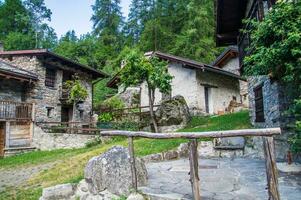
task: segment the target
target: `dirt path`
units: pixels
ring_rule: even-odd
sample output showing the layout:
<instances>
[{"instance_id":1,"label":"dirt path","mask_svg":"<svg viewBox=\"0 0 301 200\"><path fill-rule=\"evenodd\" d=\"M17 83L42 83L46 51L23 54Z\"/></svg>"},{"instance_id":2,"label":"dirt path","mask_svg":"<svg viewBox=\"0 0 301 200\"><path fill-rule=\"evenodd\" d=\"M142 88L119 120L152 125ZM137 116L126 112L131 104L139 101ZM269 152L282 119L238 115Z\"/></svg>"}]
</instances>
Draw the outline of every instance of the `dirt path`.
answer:
<instances>
[{"instance_id":1,"label":"dirt path","mask_svg":"<svg viewBox=\"0 0 301 200\"><path fill-rule=\"evenodd\" d=\"M51 168L55 163L51 162L53 163L47 163L33 166L29 166L11 169L9 168L0 168L0 192L4 191L7 187L13 187L15 188L24 184L28 180L40 172L47 169Z\"/></svg>"}]
</instances>

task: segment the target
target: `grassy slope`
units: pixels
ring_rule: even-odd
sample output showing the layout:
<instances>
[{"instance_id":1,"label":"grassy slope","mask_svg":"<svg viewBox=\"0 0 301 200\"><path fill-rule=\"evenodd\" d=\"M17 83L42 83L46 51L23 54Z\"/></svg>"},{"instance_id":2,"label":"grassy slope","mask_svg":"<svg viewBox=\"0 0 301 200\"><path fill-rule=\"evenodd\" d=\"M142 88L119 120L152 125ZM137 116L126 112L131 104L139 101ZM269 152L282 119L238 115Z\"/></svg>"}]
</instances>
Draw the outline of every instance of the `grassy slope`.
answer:
<instances>
[{"instance_id":1,"label":"grassy slope","mask_svg":"<svg viewBox=\"0 0 301 200\"><path fill-rule=\"evenodd\" d=\"M12 188L0 194L0 199L26 199L37 199L41 194L42 188L62 183L73 182L77 182L83 178L83 170L88 160L94 156L98 155L115 145L121 145L126 146L127 144L126 140L120 140L120 139L107 144L93 147L74 150L39 151L12 157L0 160L0 168L8 168L25 167L29 165L35 165L50 162L58 162L52 168L43 171L29 180L25 187L21 189ZM249 128L251 128L247 111L238 113L215 117L194 117L185 129L179 130L184 132L197 131L224 130ZM141 156L164 151L175 148L181 143L187 141L183 139L163 140L147 139L135 139L135 150L137 155Z\"/></svg>"}]
</instances>

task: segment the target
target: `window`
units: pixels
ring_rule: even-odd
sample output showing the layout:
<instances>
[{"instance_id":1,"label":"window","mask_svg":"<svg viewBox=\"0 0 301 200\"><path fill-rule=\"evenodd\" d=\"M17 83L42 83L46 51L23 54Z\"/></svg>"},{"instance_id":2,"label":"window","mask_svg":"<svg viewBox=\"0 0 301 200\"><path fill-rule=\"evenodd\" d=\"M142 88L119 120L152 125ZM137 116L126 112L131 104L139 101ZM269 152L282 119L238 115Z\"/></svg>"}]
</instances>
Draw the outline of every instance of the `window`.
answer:
<instances>
[{"instance_id":1,"label":"window","mask_svg":"<svg viewBox=\"0 0 301 200\"><path fill-rule=\"evenodd\" d=\"M82 109L79 113L80 119L83 120L83 112Z\"/></svg>"},{"instance_id":2,"label":"window","mask_svg":"<svg viewBox=\"0 0 301 200\"><path fill-rule=\"evenodd\" d=\"M263 122L265 121L264 117L264 113L263 96L263 89L261 84L260 86L259 86L254 89L255 101L255 115L256 117L255 122Z\"/></svg>"},{"instance_id":3,"label":"window","mask_svg":"<svg viewBox=\"0 0 301 200\"><path fill-rule=\"evenodd\" d=\"M46 108L47 110L47 117L50 118L51 118L52 114L53 107L48 107Z\"/></svg>"},{"instance_id":4,"label":"window","mask_svg":"<svg viewBox=\"0 0 301 200\"><path fill-rule=\"evenodd\" d=\"M46 68L46 73L45 82L45 86L54 88L55 87L56 71L53 69Z\"/></svg>"}]
</instances>

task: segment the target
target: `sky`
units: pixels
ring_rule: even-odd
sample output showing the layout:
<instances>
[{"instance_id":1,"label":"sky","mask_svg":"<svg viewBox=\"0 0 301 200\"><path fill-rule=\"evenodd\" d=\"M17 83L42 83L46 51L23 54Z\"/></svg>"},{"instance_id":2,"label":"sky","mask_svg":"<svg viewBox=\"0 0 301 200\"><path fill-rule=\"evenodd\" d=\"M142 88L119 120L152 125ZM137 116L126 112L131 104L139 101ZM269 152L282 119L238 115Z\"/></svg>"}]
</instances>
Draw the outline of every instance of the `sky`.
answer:
<instances>
[{"instance_id":1,"label":"sky","mask_svg":"<svg viewBox=\"0 0 301 200\"><path fill-rule=\"evenodd\" d=\"M92 31L92 23L90 19L92 15L92 10L91 5L93 5L96 0L45 0L46 5L52 12L52 19L49 25L54 28L58 36L59 37L65 33L70 30L75 30L76 34L79 36L88 32ZM124 18L128 15L129 9L130 0L121 0L121 5Z\"/></svg>"}]
</instances>

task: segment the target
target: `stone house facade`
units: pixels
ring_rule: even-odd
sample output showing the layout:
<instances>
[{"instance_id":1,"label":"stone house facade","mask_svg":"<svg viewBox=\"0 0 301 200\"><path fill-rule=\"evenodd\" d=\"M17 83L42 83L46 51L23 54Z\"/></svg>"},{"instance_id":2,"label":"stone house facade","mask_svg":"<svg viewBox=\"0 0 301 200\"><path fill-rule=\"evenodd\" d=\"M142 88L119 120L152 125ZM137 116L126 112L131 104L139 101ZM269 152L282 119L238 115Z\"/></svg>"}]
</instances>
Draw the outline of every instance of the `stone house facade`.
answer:
<instances>
[{"instance_id":1,"label":"stone house facade","mask_svg":"<svg viewBox=\"0 0 301 200\"><path fill-rule=\"evenodd\" d=\"M89 122L92 114L92 107L93 85L92 81L107 76L102 72L98 71L43 49L38 50L6 51L0 51L0 69L8 71L11 74L27 74L31 76L29 80L24 81L13 78L6 74L0 77L1 86L0 95L0 101L8 101L21 104L27 103L31 105L33 117L29 121L38 123L45 122ZM88 96L86 100L77 104L73 109L73 104L68 102L68 92L64 87L64 83L68 80L72 80L74 74L78 76L81 82L88 92ZM28 134L30 137L25 140L21 137L18 142L14 143L9 139L13 132L6 127L6 141L5 148L31 147L32 137L34 137L34 131L30 130ZM1 121L10 121L3 117ZM0 107L0 112L4 112Z\"/></svg>"},{"instance_id":2,"label":"stone house facade","mask_svg":"<svg viewBox=\"0 0 301 200\"><path fill-rule=\"evenodd\" d=\"M276 157L280 160L285 160L289 149L288 138L293 132L288 128L293 119L286 112L291 102L286 93L286 86L282 84L268 75L264 76L258 76L248 77L248 92L250 116L251 123L256 127L265 128L276 127L280 127L282 131L281 135L275 137ZM240 71L244 71L244 57L251 54L251 52L248 48L250 44L250 35L247 33L238 31L244 28L248 30L248 26L243 27L242 19L253 19L261 21L269 10L275 4L275 0L252 0L242 1L238 0L228 1L216 0L217 10L216 17L217 23L216 40L217 46L234 45L238 45ZM262 149L262 141L254 140L254 146L258 149Z\"/></svg>"},{"instance_id":3,"label":"stone house facade","mask_svg":"<svg viewBox=\"0 0 301 200\"><path fill-rule=\"evenodd\" d=\"M229 106L231 101L235 101L240 105L240 87L239 82L244 80L240 75L219 68L176 56L159 52L150 52L145 54L148 56L155 56L168 61L168 72L173 77L171 85L172 85L171 96L175 96L180 95L184 97L192 115L205 114L220 114L229 111ZM140 106L149 106L148 97L148 91L146 83L142 83L139 87L140 95ZM167 96L157 91L155 93L155 104L159 104ZM118 87L118 76L114 76L107 84L108 87Z\"/></svg>"}]
</instances>

